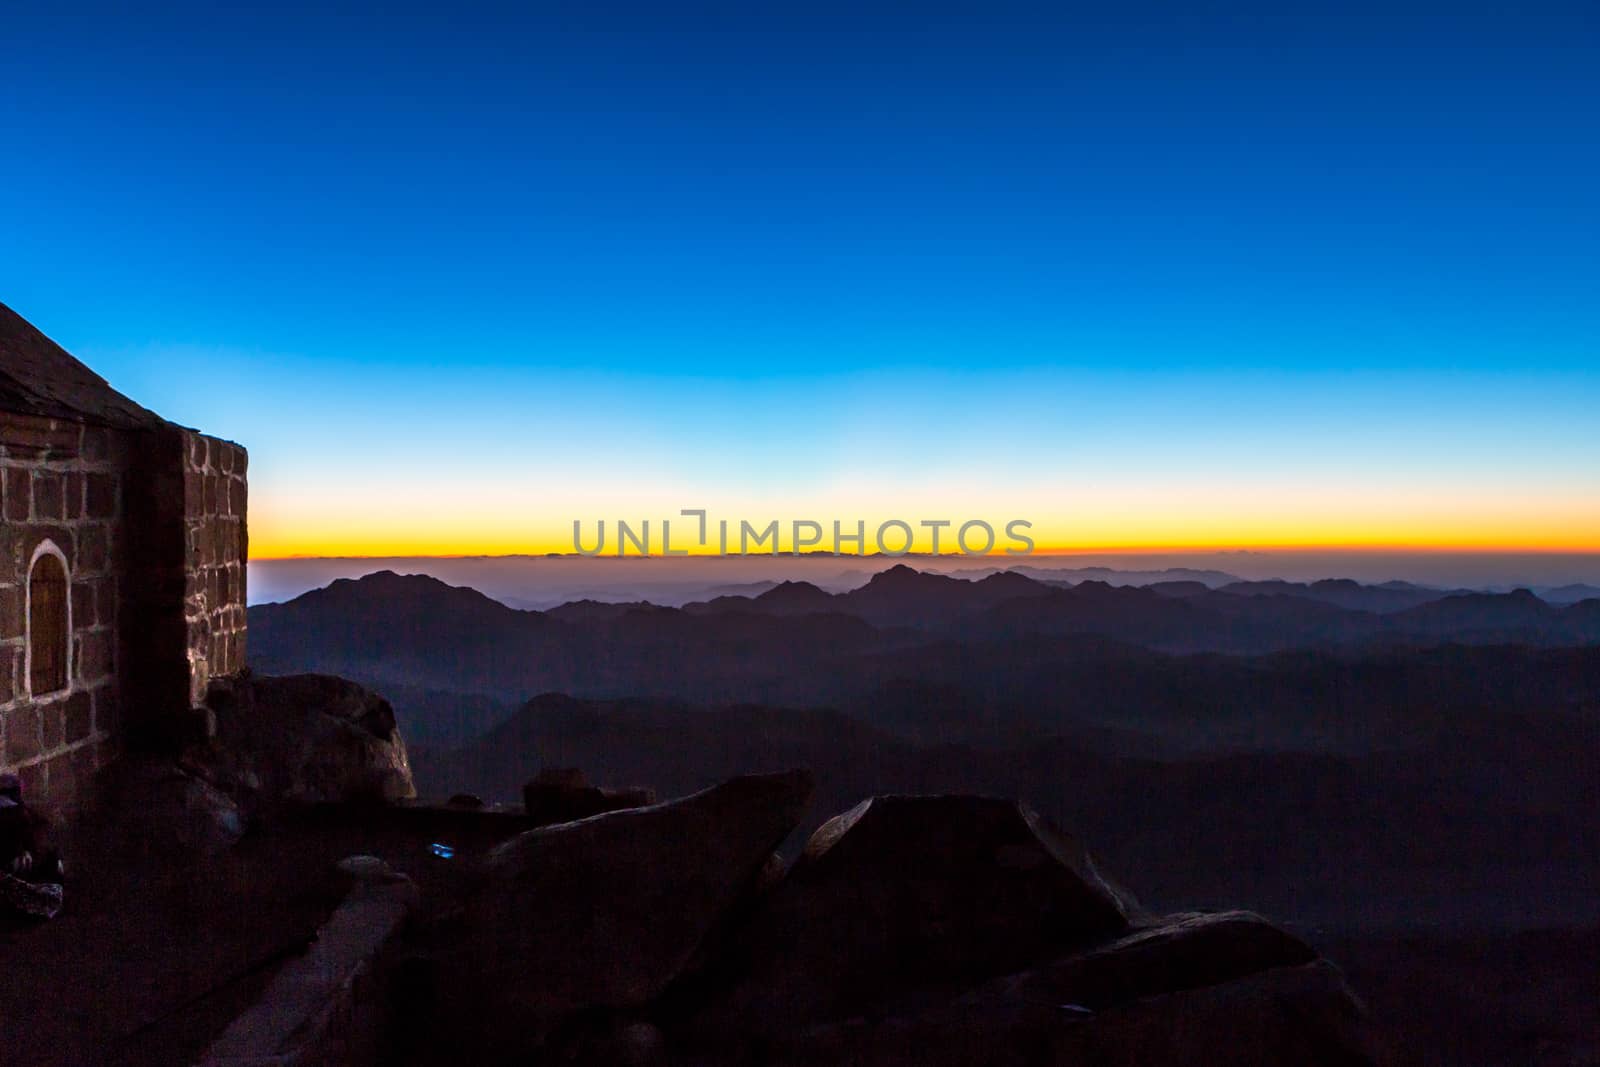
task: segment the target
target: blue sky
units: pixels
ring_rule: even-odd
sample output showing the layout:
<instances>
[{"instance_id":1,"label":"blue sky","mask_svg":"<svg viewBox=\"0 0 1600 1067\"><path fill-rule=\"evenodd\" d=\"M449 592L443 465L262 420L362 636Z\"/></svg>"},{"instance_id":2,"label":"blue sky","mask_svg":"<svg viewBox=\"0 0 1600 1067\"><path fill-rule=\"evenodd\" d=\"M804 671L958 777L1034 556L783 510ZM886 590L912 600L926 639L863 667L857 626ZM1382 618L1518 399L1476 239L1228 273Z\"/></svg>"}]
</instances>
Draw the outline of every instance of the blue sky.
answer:
<instances>
[{"instance_id":1,"label":"blue sky","mask_svg":"<svg viewBox=\"0 0 1600 1067\"><path fill-rule=\"evenodd\" d=\"M577 7L564 14L451 7L446 13L8 14L0 87L0 297L146 405L251 447L257 543L278 552L539 548L574 518L709 504L738 512L852 518L863 509L1039 516L1061 545L1419 543L1600 548L1600 206L1600 18L1588 14L1101 18L1042 9L951 10L811 7L803 14ZM438 522L440 504L471 518Z\"/></svg>"}]
</instances>

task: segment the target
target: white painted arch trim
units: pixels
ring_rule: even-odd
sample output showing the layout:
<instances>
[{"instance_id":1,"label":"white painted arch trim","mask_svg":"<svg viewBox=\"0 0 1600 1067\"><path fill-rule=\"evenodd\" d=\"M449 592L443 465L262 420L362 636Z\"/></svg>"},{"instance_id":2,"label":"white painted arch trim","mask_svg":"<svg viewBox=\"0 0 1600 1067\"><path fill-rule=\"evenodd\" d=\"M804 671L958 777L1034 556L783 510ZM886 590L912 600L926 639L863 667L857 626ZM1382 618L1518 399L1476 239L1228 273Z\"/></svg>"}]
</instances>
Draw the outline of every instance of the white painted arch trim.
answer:
<instances>
[{"instance_id":1,"label":"white painted arch trim","mask_svg":"<svg viewBox=\"0 0 1600 1067\"><path fill-rule=\"evenodd\" d=\"M32 669L33 645L31 601L33 570L39 559L46 555L53 555L59 560L66 578L65 608L66 620L66 687L41 695L41 699L54 700L71 694L73 685L71 652L73 635L72 600L72 571L66 556L53 540L45 538L33 550L27 570L24 600L25 626L25 648L23 674L19 687L31 701L36 698L32 691Z\"/></svg>"}]
</instances>

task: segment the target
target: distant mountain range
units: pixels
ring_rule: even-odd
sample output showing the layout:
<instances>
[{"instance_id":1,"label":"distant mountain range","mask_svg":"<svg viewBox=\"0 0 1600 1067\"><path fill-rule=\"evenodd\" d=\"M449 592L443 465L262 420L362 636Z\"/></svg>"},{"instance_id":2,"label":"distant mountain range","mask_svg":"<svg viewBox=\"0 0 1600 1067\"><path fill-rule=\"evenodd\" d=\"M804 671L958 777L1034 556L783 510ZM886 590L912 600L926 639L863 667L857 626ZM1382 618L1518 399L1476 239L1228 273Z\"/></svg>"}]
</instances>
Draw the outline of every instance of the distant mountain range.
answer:
<instances>
[{"instance_id":1,"label":"distant mountain range","mask_svg":"<svg viewBox=\"0 0 1600 1067\"><path fill-rule=\"evenodd\" d=\"M391 695L415 740L448 747L468 743L534 694L833 708L915 740L987 740L1088 731L1169 752L1261 745L1363 747L1394 734L1400 719L1371 718L1423 693L1438 706L1503 705L1535 699L1559 708L1593 698L1600 688L1568 671L1556 649L1600 645L1600 599L1554 606L1525 591L1503 594L1433 592L1402 585L1235 583L1214 590L1191 581L1121 588L1090 580L1069 587L1006 572L971 580L895 567L845 593L830 593L802 581L673 608L583 601L544 612L514 610L477 592L424 577L386 573L339 581L287 603L250 609L251 660L263 672L325 671L364 681Z\"/></svg>"},{"instance_id":2,"label":"distant mountain range","mask_svg":"<svg viewBox=\"0 0 1600 1067\"><path fill-rule=\"evenodd\" d=\"M1583 600L1600 598L1600 587L1581 583L1576 583L1551 587L1535 587L1533 591L1542 599L1555 604L1573 604Z\"/></svg>"},{"instance_id":3,"label":"distant mountain range","mask_svg":"<svg viewBox=\"0 0 1600 1067\"><path fill-rule=\"evenodd\" d=\"M874 573L902 564L921 571L975 579L1006 570L1045 582L1075 584L1084 580L1138 586L1193 581L1214 589L1236 582L1283 580L1301 584L1324 578L1350 578L1372 587L1412 583L1427 591L1505 592L1524 586L1551 603L1570 603L1600 595L1600 554L1310 553L1285 551L1000 557L910 554L903 557L759 554L725 557L587 557L572 555L463 557L315 558L252 560L249 578L250 604L283 602L342 578L354 579L385 570L430 575L452 585L474 588L514 608L544 610L586 599L607 602L642 601L673 607L726 595L756 595L784 580L805 580L831 593L847 592L867 582Z\"/></svg>"},{"instance_id":4,"label":"distant mountain range","mask_svg":"<svg viewBox=\"0 0 1600 1067\"><path fill-rule=\"evenodd\" d=\"M1080 567L1056 567L1023 564L1004 568L986 568L974 570L960 570L953 572L956 577L984 577L993 573L1009 572L1048 582L1071 583L1086 581L1101 581L1115 585L1143 586L1166 582L1195 582L1208 587L1216 587L1241 581L1239 576L1218 570L1177 567L1147 570L1116 568L1102 566Z\"/></svg>"},{"instance_id":5,"label":"distant mountain range","mask_svg":"<svg viewBox=\"0 0 1600 1067\"><path fill-rule=\"evenodd\" d=\"M251 660L264 672L315 669L406 689L478 694L514 702L547 690L596 697L652 696L700 701L751 701L797 705L849 704L875 689L885 663L899 663L904 677L938 677L949 658L1010 664L1013 675L1081 660L1085 648L1101 649L1092 659L1118 661L1141 653L1259 655L1309 649L1348 655L1388 646L1509 644L1551 648L1600 644L1600 598L1555 606L1524 590L1502 594L1436 592L1403 585L1365 586L1349 581L1232 583L1215 590L1189 580L1126 588L1088 580L1069 587L1006 571L971 580L897 567L879 573L857 589L833 594L805 582L784 582L755 595L729 595L676 608L584 601L542 612L513 609L470 589L388 572L337 582L282 604L250 609Z\"/></svg>"}]
</instances>

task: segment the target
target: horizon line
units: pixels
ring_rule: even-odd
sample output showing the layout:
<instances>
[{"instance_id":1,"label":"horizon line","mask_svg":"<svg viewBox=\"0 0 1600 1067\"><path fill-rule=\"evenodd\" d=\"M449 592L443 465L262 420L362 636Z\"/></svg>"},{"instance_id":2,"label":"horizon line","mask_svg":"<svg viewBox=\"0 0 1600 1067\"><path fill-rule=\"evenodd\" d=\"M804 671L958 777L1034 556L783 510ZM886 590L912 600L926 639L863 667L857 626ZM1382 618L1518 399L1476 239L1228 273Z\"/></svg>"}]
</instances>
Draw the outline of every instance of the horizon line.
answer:
<instances>
[{"instance_id":1,"label":"horizon line","mask_svg":"<svg viewBox=\"0 0 1600 1067\"><path fill-rule=\"evenodd\" d=\"M667 556L660 553L590 554L571 552L474 552L302 553L248 557L248 563L407 559L466 560L595 560L630 561L796 559L826 558L872 560L916 559L927 560L1004 560L1020 565L1037 558L1060 559L1080 556L1139 555L1250 556L1308 552L1353 555L1396 553L1429 556L1600 556L1600 547L1510 547L1399 544L1283 544L1234 546L1176 545L1172 546L1120 545L1040 549L1024 555L1009 555L1001 551L982 554L910 552L900 554L820 551L804 552L754 552L742 555L704 552Z\"/></svg>"}]
</instances>

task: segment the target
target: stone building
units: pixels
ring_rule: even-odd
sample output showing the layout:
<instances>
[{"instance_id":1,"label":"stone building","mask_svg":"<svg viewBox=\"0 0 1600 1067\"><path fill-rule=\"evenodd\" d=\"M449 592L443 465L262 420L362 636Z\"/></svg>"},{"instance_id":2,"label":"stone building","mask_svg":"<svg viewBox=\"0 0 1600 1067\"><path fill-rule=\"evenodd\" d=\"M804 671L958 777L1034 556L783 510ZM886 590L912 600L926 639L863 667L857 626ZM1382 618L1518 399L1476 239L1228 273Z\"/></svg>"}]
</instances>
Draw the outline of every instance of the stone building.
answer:
<instances>
[{"instance_id":1,"label":"stone building","mask_svg":"<svg viewBox=\"0 0 1600 1067\"><path fill-rule=\"evenodd\" d=\"M126 746L159 742L201 701L211 678L238 672L245 663L246 451L234 444L173 424L123 396L5 305L0 303L0 773L16 772L30 801L60 810L74 806L94 772Z\"/></svg>"}]
</instances>

